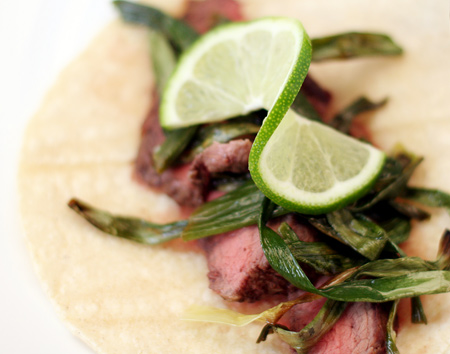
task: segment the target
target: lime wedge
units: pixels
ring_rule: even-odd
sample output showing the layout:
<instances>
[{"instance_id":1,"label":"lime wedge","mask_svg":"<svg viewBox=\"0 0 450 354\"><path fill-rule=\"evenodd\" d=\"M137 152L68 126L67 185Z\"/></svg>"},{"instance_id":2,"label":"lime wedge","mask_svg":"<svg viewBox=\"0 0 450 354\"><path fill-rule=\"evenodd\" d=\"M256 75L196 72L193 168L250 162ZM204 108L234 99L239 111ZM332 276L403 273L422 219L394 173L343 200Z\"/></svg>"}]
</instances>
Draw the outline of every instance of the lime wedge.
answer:
<instances>
[{"instance_id":1,"label":"lime wedge","mask_svg":"<svg viewBox=\"0 0 450 354\"><path fill-rule=\"evenodd\" d=\"M372 146L345 135L323 124L303 118L290 110L275 130L271 131L266 126L261 129L254 144L255 148L251 150L249 165L252 177L259 189L268 197L276 203L292 210L307 214L318 214L335 210L357 199L366 193L375 181L383 166L385 158L385 154Z\"/></svg>"},{"instance_id":2,"label":"lime wedge","mask_svg":"<svg viewBox=\"0 0 450 354\"><path fill-rule=\"evenodd\" d=\"M267 18L249 22L224 25L201 37L181 58L163 94L160 112L161 125L168 130L196 124L214 122L241 115L263 108L268 109L268 114L253 144L249 160L249 169L253 179L262 192L279 205L302 213L317 214L334 210L358 198L369 189L381 170L385 158L383 153L368 145L346 136L318 123L313 123L297 115L289 110L307 73L311 59L311 46L310 41L300 22L290 18Z\"/></svg>"},{"instance_id":3,"label":"lime wedge","mask_svg":"<svg viewBox=\"0 0 450 354\"><path fill-rule=\"evenodd\" d=\"M309 38L298 20L286 18L267 18L243 23L234 23L221 26L201 37L181 58L173 75L168 83L162 99L160 114L161 125L168 130L196 124L218 121L245 114L263 108L272 111L275 105L276 111L272 112L277 121L281 120L297 95L309 67L311 56L311 46Z\"/></svg>"}]
</instances>

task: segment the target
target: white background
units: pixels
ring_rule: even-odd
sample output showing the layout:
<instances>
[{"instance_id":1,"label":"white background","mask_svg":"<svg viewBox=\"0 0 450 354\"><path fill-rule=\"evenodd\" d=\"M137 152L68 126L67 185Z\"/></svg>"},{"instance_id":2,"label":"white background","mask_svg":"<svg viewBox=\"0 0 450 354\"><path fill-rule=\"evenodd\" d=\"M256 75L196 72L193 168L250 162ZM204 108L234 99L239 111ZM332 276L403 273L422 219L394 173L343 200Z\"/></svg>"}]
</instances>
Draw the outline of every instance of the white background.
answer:
<instances>
[{"instance_id":1,"label":"white background","mask_svg":"<svg viewBox=\"0 0 450 354\"><path fill-rule=\"evenodd\" d=\"M19 0L15 1L1 0L0 5L0 196L0 353L11 354L21 353L38 354L94 354L87 346L72 335L56 315L53 306L41 287L34 271L20 226L16 180L21 141L26 124L38 106L43 95L51 85L59 71L84 48L93 36L111 19L117 15L109 0Z\"/></svg>"}]
</instances>

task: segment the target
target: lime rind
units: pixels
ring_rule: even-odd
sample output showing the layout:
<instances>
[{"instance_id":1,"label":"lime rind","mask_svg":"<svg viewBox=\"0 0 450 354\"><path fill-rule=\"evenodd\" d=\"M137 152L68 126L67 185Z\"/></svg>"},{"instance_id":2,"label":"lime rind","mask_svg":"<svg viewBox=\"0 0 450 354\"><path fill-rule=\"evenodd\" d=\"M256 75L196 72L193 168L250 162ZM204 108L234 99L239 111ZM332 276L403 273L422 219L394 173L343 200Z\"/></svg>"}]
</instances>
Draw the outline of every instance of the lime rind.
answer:
<instances>
[{"instance_id":1,"label":"lime rind","mask_svg":"<svg viewBox=\"0 0 450 354\"><path fill-rule=\"evenodd\" d=\"M273 106L269 111L267 116L252 146L249 158L249 167L252 177L256 171L255 168L263 149L277 127L285 116L296 97L307 74L311 60L312 54L312 47L309 37L305 34L302 40L301 50L298 55L298 59L292 69Z\"/></svg>"},{"instance_id":2,"label":"lime rind","mask_svg":"<svg viewBox=\"0 0 450 354\"><path fill-rule=\"evenodd\" d=\"M311 46L310 41L300 22L294 19L271 17L243 23L233 23L220 26L203 36L187 51L182 55L176 69L168 83L161 102L160 115L161 125L168 130L190 125L219 121L263 108L277 112L282 107L278 121L282 119L298 92L308 69L311 56ZM256 40L252 41L251 36L269 37L265 47ZM303 66L302 75L298 75L298 66ZM212 52L210 61L203 59ZM284 43L284 49L273 47ZM218 75L223 77L217 79L217 86L214 80ZM224 55L228 55L228 60L224 60ZM220 66L214 70L214 65ZM266 58L261 54L266 53ZM209 71L213 75L207 75Z\"/></svg>"}]
</instances>

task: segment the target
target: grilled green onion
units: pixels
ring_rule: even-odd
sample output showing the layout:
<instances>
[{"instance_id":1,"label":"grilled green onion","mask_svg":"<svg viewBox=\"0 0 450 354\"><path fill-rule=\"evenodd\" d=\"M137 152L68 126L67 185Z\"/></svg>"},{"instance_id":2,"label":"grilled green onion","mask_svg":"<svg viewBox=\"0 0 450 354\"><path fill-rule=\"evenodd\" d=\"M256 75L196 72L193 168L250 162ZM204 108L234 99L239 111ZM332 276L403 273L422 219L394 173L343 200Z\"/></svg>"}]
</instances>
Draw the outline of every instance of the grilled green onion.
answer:
<instances>
[{"instance_id":1,"label":"grilled green onion","mask_svg":"<svg viewBox=\"0 0 450 354\"><path fill-rule=\"evenodd\" d=\"M287 223L282 223L280 226L278 231L286 243L295 258L298 262L306 264L313 268L318 274L331 275L337 274L354 267L362 265L364 261L362 257L350 257L343 254L341 249L338 251L334 249L328 244L324 242L309 242L301 241Z\"/></svg>"},{"instance_id":2,"label":"grilled green onion","mask_svg":"<svg viewBox=\"0 0 450 354\"><path fill-rule=\"evenodd\" d=\"M394 321L396 316L398 304L399 300L397 300L393 302L389 315L387 324L386 343L386 350L388 354L400 354L400 353L396 345L396 334L394 328Z\"/></svg>"},{"instance_id":3,"label":"grilled green onion","mask_svg":"<svg viewBox=\"0 0 450 354\"><path fill-rule=\"evenodd\" d=\"M387 242L387 236L385 231L380 227L359 213L354 215L346 209L342 209L337 211L327 214L327 219L334 231L335 238L348 245L356 251L371 260L376 260Z\"/></svg>"},{"instance_id":4,"label":"grilled green onion","mask_svg":"<svg viewBox=\"0 0 450 354\"><path fill-rule=\"evenodd\" d=\"M162 225L149 222L141 219L118 216L113 215L109 213L95 208L77 199L73 199L68 202L69 207L93 225L105 233L145 244L154 245L160 244L174 239L180 237L182 231L188 222L180 221Z\"/></svg>"},{"instance_id":5,"label":"grilled green onion","mask_svg":"<svg viewBox=\"0 0 450 354\"><path fill-rule=\"evenodd\" d=\"M450 194L444 192L439 190L434 189L418 188L407 188L404 195L404 198L415 201L424 205L432 207L441 207L445 208L450 215Z\"/></svg>"},{"instance_id":6,"label":"grilled green onion","mask_svg":"<svg viewBox=\"0 0 450 354\"><path fill-rule=\"evenodd\" d=\"M213 201L204 204L195 210L189 219L186 227L183 232L182 236L185 241L201 238L241 228L247 226L256 224L259 213L259 207L264 196L257 188L251 180L237 189ZM273 217L283 215L289 212L285 209L278 207L274 213Z\"/></svg>"},{"instance_id":7,"label":"grilled green onion","mask_svg":"<svg viewBox=\"0 0 450 354\"><path fill-rule=\"evenodd\" d=\"M173 43L180 52L188 48L199 36L197 32L191 27L183 22L168 15L155 8L133 2L118 0L113 2L120 12L123 19L128 22L144 25L149 27L161 33Z\"/></svg>"},{"instance_id":8,"label":"grilled green onion","mask_svg":"<svg viewBox=\"0 0 450 354\"><path fill-rule=\"evenodd\" d=\"M329 124L334 128L346 134L348 134L352 123L355 117L360 114L366 112L374 110L381 107L385 105L387 101L387 98L379 102L373 102L369 100L365 97L362 97L356 100L343 110L334 117Z\"/></svg>"},{"instance_id":9,"label":"grilled green onion","mask_svg":"<svg viewBox=\"0 0 450 354\"><path fill-rule=\"evenodd\" d=\"M346 59L355 57L374 56L394 56L402 54L402 49L388 36L383 34L350 32L326 37L312 39L313 52L312 59L314 61L320 61L334 59Z\"/></svg>"},{"instance_id":10,"label":"grilled green onion","mask_svg":"<svg viewBox=\"0 0 450 354\"><path fill-rule=\"evenodd\" d=\"M269 325L274 332L277 333L280 338L296 350L298 354L307 354L312 347L331 329L346 309L347 303L333 300L327 300L314 319L301 330L299 332L295 332L287 330L281 326L273 325Z\"/></svg>"}]
</instances>

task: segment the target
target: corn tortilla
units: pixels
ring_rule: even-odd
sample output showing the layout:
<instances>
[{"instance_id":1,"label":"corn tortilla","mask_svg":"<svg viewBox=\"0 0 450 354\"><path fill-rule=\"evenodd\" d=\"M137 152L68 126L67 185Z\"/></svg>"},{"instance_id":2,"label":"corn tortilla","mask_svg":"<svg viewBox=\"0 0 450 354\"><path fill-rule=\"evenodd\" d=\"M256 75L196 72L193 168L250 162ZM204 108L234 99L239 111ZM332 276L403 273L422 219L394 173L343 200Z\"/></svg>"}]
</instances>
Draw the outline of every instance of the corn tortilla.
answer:
<instances>
[{"instance_id":1,"label":"corn tortilla","mask_svg":"<svg viewBox=\"0 0 450 354\"><path fill-rule=\"evenodd\" d=\"M157 222L167 222L179 217L179 208L170 198L150 191L132 181L131 172L139 141L140 126L150 106L153 82L146 29L125 24L117 20L104 29L81 55L63 71L27 128L19 170L20 207L28 245L39 276L61 317L73 331L99 353L196 353L289 353L289 348L274 337L261 344L254 344L262 326L256 324L241 328L179 321L179 316L191 303L223 307L223 301L208 289L206 262L201 254L178 251L164 246L149 247L108 236L91 227L65 205L73 195L115 213L138 216ZM450 76L450 46L449 5L447 1L367 0L241 0L242 8L247 18L275 15L295 16L301 20L311 37L351 30L386 32L404 47L405 55L395 58L374 58L311 65L315 78L335 94L335 107L342 107L361 94L377 99L389 97L388 105L371 116L368 121L376 144L389 151L397 142L426 158L414 176L413 184L450 191L448 176L450 169L450 103L448 99ZM406 306L402 307L398 345L402 353L449 353L450 347L450 293L423 298L429 322L427 326L410 324ZM443 228L450 228L450 218L443 212L434 210L432 220L415 225L411 238L404 246L408 254L434 260ZM185 1L173 1L169 12L180 13Z\"/></svg>"}]
</instances>

